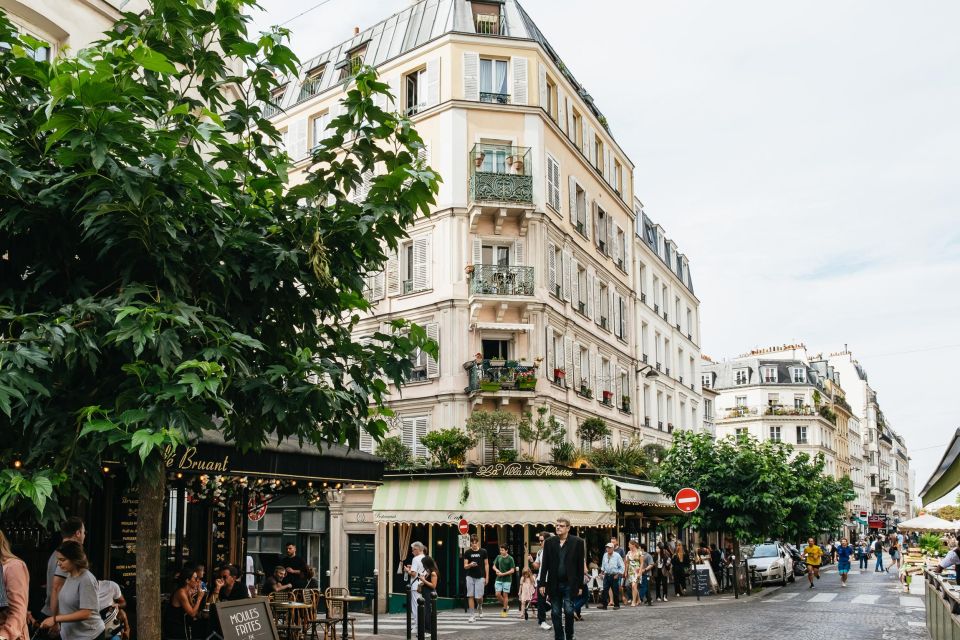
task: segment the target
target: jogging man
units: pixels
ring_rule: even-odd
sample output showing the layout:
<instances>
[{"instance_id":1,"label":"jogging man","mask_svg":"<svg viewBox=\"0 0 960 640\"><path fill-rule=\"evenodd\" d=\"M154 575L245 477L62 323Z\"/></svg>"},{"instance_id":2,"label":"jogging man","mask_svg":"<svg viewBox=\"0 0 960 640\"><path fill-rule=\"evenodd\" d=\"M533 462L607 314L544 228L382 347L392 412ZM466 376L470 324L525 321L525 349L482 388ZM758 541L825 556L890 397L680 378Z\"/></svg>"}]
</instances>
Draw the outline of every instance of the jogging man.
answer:
<instances>
[{"instance_id":1,"label":"jogging man","mask_svg":"<svg viewBox=\"0 0 960 640\"><path fill-rule=\"evenodd\" d=\"M808 539L808 544L803 551L803 556L808 568L808 573L809 589L814 589L814 575L818 580L820 577L820 565L822 561L823 550L816 543L813 537Z\"/></svg>"},{"instance_id":2,"label":"jogging man","mask_svg":"<svg viewBox=\"0 0 960 640\"><path fill-rule=\"evenodd\" d=\"M493 564L496 575L495 586L495 595L502 607L501 616L503 618L507 617L509 608L508 602L512 584L512 576L516 571L516 564L513 558L509 554L507 545L499 545L500 553L495 559Z\"/></svg>"},{"instance_id":3,"label":"jogging man","mask_svg":"<svg viewBox=\"0 0 960 640\"><path fill-rule=\"evenodd\" d=\"M834 547L837 560L837 568L841 581L841 587L846 587L849 572L851 567L850 560L851 556L855 551L854 547L850 546L846 538L842 538L839 546Z\"/></svg>"},{"instance_id":4,"label":"jogging man","mask_svg":"<svg viewBox=\"0 0 960 640\"><path fill-rule=\"evenodd\" d=\"M479 537L473 533L470 537L471 546L463 555L463 566L466 572L466 586L469 608L469 615L468 622L475 622L478 604L482 606L485 585L489 577L489 563L486 550L480 548Z\"/></svg>"}]
</instances>

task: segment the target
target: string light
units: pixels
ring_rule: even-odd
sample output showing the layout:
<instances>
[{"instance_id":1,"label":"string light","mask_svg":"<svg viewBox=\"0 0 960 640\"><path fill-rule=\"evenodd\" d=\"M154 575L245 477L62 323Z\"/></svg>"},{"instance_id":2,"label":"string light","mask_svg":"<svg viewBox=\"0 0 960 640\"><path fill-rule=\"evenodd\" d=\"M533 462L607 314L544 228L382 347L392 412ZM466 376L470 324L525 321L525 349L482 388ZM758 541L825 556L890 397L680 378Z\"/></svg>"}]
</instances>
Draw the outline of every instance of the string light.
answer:
<instances>
[{"instance_id":1,"label":"string light","mask_svg":"<svg viewBox=\"0 0 960 640\"><path fill-rule=\"evenodd\" d=\"M110 471L110 467L105 465L102 468L102 470L104 474L108 474Z\"/></svg>"},{"instance_id":2,"label":"string light","mask_svg":"<svg viewBox=\"0 0 960 640\"><path fill-rule=\"evenodd\" d=\"M178 480L183 478L183 476L182 472L177 472L176 476Z\"/></svg>"},{"instance_id":3,"label":"string light","mask_svg":"<svg viewBox=\"0 0 960 640\"><path fill-rule=\"evenodd\" d=\"M22 461L18 459L14 461L13 466L16 469L20 469L22 466Z\"/></svg>"}]
</instances>

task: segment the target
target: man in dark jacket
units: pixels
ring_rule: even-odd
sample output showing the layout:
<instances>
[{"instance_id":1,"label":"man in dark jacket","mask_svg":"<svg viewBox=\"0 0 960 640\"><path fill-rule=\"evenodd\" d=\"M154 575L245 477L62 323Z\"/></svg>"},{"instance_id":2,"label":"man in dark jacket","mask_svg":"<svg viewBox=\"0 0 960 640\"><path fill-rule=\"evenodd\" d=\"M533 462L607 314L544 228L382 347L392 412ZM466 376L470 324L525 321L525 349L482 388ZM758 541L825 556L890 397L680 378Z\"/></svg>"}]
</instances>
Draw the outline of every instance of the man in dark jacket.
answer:
<instances>
[{"instance_id":1,"label":"man in dark jacket","mask_svg":"<svg viewBox=\"0 0 960 640\"><path fill-rule=\"evenodd\" d=\"M552 607L551 615L555 640L574 640L574 607L573 602L583 586L585 565L585 544L581 538L569 534L570 524L568 519L559 517L555 525L557 535L548 539L544 544L539 580L540 597L550 595Z\"/></svg>"}]
</instances>

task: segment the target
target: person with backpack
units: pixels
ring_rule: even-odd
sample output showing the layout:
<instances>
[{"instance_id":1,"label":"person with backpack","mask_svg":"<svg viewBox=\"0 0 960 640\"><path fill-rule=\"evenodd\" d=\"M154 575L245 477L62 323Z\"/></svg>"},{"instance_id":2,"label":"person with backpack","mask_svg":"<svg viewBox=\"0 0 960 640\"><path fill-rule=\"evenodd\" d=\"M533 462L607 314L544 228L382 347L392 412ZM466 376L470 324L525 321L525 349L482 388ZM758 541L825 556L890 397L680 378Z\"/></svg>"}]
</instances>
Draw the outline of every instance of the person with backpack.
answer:
<instances>
[{"instance_id":1,"label":"person with backpack","mask_svg":"<svg viewBox=\"0 0 960 640\"><path fill-rule=\"evenodd\" d=\"M876 557L875 572L883 572L885 571L883 563L883 545L882 538L878 536L873 545L873 551Z\"/></svg>"},{"instance_id":2,"label":"person with backpack","mask_svg":"<svg viewBox=\"0 0 960 640\"><path fill-rule=\"evenodd\" d=\"M668 547L661 541L656 552L654 572L656 595L658 602L667 602L667 585L668 577L672 572L672 557Z\"/></svg>"}]
</instances>

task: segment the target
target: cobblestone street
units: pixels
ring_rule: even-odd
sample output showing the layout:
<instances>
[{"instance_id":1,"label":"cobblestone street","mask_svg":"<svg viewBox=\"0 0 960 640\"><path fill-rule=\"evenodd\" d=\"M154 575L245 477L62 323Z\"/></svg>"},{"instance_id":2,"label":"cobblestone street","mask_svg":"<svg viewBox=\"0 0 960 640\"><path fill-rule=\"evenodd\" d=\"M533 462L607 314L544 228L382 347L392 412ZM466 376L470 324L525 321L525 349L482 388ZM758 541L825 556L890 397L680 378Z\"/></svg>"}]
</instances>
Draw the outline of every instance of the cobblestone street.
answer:
<instances>
[{"instance_id":1,"label":"cobblestone street","mask_svg":"<svg viewBox=\"0 0 960 640\"><path fill-rule=\"evenodd\" d=\"M702 598L699 603L691 596L648 607L602 610L592 607L583 611L584 621L576 624L576 636L579 640L619 637L677 640L708 638L712 640L766 640L770 638L805 640L919 640L927 638L924 620L922 580L914 581L911 594L903 593L893 575L853 571L847 588L841 588L836 570L827 569L812 591L804 578L784 588L767 588L762 593L736 599L728 595ZM520 620L513 609L509 618L503 619L493 604L488 602L484 616L471 625L462 611L443 611L438 618L439 635L443 637L492 640L553 639L553 632L538 629L533 616L529 621ZM366 616L358 622L358 632L365 637L403 637L403 616L385 616L380 619L380 636L372 636L372 623Z\"/></svg>"}]
</instances>

